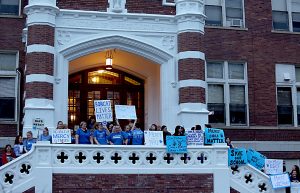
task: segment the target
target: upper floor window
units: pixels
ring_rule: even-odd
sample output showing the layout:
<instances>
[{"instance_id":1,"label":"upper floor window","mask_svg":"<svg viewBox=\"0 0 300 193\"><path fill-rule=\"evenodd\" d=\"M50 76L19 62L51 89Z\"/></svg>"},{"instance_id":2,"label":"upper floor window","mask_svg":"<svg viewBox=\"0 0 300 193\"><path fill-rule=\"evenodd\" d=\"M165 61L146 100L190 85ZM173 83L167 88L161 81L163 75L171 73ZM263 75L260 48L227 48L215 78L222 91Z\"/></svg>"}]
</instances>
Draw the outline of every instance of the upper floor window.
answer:
<instances>
[{"instance_id":1,"label":"upper floor window","mask_svg":"<svg viewBox=\"0 0 300 193\"><path fill-rule=\"evenodd\" d=\"M207 81L208 85L207 94L208 102L207 106L209 111L213 112L212 115L209 115L209 123L223 124L228 126L233 125L246 125L248 121L247 115L248 110L247 87L246 64L242 62L227 62L229 61L221 62L207 62Z\"/></svg>"},{"instance_id":2,"label":"upper floor window","mask_svg":"<svg viewBox=\"0 0 300 193\"><path fill-rule=\"evenodd\" d=\"M17 53L0 53L0 86L1 90L0 95L0 121L14 121L16 116L15 117L16 109L16 101L17 91L16 87L17 81L16 75Z\"/></svg>"},{"instance_id":3,"label":"upper floor window","mask_svg":"<svg viewBox=\"0 0 300 193\"><path fill-rule=\"evenodd\" d=\"M0 15L17 16L20 14L20 0L0 0L1 4L0 2Z\"/></svg>"},{"instance_id":4,"label":"upper floor window","mask_svg":"<svg viewBox=\"0 0 300 193\"><path fill-rule=\"evenodd\" d=\"M209 0L205 0L205 13L207 17L206 21L206 25L209 26L217 26L236 27L240 28L244 27L244 1L242 0L224 0L226 1L218 0L213 1Z\"/></svg>"},{"instance_id":5,"label":"upper floor window","mask_svg":"<svg viewBox=\"0 0 300 193\"><path fill-rule=\"evenodd\" d=\"M300 0L272 0L272 11L273 25L273 29L279 31L283 31L300 32Z\"/></svg>"}]
</instances>

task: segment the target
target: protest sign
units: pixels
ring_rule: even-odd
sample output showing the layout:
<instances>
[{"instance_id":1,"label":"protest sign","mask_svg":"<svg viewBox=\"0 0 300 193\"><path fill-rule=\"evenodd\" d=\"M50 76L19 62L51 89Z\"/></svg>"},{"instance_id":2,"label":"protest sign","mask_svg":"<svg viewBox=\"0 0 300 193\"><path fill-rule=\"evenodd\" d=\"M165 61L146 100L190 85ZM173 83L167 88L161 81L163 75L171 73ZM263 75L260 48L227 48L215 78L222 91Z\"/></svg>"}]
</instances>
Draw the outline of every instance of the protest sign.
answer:
<instances>
[{"instance_id":1,"label":"protest sign","mask_svg":"<svg viewBox=\"0 0 300 193\"><path fill-rule=\"evenodd\" d=\"M291 193L300 193L300 183L291 182Z\"/></svg>"},{"instance_id":2,"label":"protest sign","mask_svg":"<svg viewBox=\"0 0 300 193\"><path fill-rule=\"evenodd\" d=\"M33 128L32 126L33 130L43 130L45 126L44 124L44 120L39 118L35 118L37 119L33 119Z\"/></svg>"},{"instance_id":3,"label":"protest sign","mask_svg":"<svg viewBox=\"0 0 300 193\"><path fill-rule=\"evenodd\" d=\"M190 145L204 145L204 134L202 130L195 130L193 131L187 131L187 144Z\"/></svg>"},{"instance_id":4,"label":"protest sign","mask_svg":"<svg viewBox=\"0 0 300 193\"><path fill-rule=\"evenodd\" d=\"M135 106L125 105L115 105L115 111L117 120L118 119L137 119L136 114Z\"/></svg>"},{"instance_id":5,"label":"protest sign","mask_svg":"<svg viewBox=\"0 0 300 193\"><path fill-rule=\"evenodd\" d=\"M162 146L164 145L163 140L163 132L161 131L144 131L145 145L148 146L153 146L151 147L156 146L156 147L158 146Z\"/></svg>"},{"instance_id":6,"label":"protest sign","mask_svg":"<svg viewBox=\"0 0 300 193\"><path fill-rule=\"evenodd\" d=\"M270 175L270 177L273 189L275 189L289 187L291 186L291 181L290 183L289 175L286 173L282 174L274 175Z\"/></svg>"},{"instance_id":7,"label":"protest sign","mask_svg":"<svg viewBox=\"0 0 300 193\"><path fill-rule=\"evenodd\" d=\"M71 133L70 129L56 129L53 131L52 138L52 143L71 143Z\"/></svg>"},{"instance_id":8,"label":"protest sign","mask_svg":"<svg viewBox=\"0 0 300 193\"><path fill-rule=\"evenodd\" d=\"M225 138L224 131L220 129L208 128L206 128L205 131L205 144L223 143L225 143Z\"/></svg>"},{"instance_id":9,"label":"protest sign","mask_svg":"<svg viewBox=\"0 0 300 193\"><path fill-rule=\"evenodd\" d=\"M265 173L268 174L282 174L283 172L283 160L269 159L265 159Z\"/></svg>"},{"instance_id":10,"label":"protest sign","mask_svg":"<svg viewBox=\"0 0 300 193\"><path fill-rule=\"evenodd\" d=\"M166 137L167 151L169 153L187 153L187 140L186 136L168 136Z\"/></svg>"},{"instance_id":11,"label":"protest sign","mask_svg":"<svg viewBox=\"0 0 300 193\"><path fill-rule=\"evenodd\" d=\"M242 148L235 148L233 149L229 149L228 152L228 164L229 166L236 165L242 165L247 164L247 153L246 149Z\"/></svg>"},{"instance_id":12,"label":"protest sign","mask_svg":"<svg viewBox=\"0 0 300 193\"><path fill-rule=\"evenodd\" d=\"M247 159L249 164L253 166L259 170L262 170L263 169L265 165L265 161L266 157L258 152L252 149L248 149L247 152Z\"/></svg>"},{"instance_id":13,"label":"protest sign","mask_svg":"<svg viewBox=\"0 0 300 193\"><path fill-rule=\"evenodd\" d=\"M111 101L109 100L94 100L94 105L96 121L99 122L108 122L113 121L113 118L111 106Z\"/></svg>"}]
</instances>

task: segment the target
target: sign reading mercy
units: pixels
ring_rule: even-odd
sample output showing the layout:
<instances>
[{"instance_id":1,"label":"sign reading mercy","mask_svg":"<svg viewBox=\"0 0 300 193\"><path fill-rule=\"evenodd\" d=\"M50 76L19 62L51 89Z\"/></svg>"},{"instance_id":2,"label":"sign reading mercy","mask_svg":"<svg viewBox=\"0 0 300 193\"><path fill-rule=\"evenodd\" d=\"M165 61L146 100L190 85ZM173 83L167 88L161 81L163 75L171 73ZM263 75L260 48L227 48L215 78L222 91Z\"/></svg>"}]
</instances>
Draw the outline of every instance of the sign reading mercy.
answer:
<instances>
[{"instance_id":1,"label":"sign reading mercy","mask_svg":"<svg viewBox=\"0 0 300 193\"><path fill-rule=\"evenodd\" d=\"M167 151L169 153L187 153L187 140L186 136L168 136L166 137Z\"/></svg>"},{"instance_id":2,"label":"sign reading mercy","mask_svg":"<svg viewBox=\"0 0 300 193\"><path fill-rule=\"evenodd\" d=\"M276 175L270 175L270 177L273 189L275 189L289 187L291 186L291 181L290 183L289 175L286 173L282 174Z\"/></svg>"},{"instance_id":3,"label":"sign reading mercy","mask_svg":"<svg viewBox=\"0 0 300 193\"><path fill-rule=\"evenodd\" d=\"M235 148L233 149L229 149L228 156L228 164L229 166L234 165L242 165L247 164L247 154L246 149L242 148Z\"/></svg>"},{"instance_id":4,"label":"sign reading mercy","mask_svg":"<svg viewBox=\"0 0 300 193\"><path fill-rule=\"evenodd\" d=\"M53 131L52 138L52 143L71 143L71 133L70 129L56 129Z\"/></svg>"},{"instance_id":5,"label":"sign reading mercy","mask_svg":"<svg viewBox=\"0 0 300 193\"><path fill-rule=\"evenodd\" d=\"M265 159L265 173L268 174L282 174L283 172L283 160L269 159Z\"/></svg>"},{"instance_id":6,"label":"sign reading mercy","mask_svg":"<svg viewBox=\"0 0 300 193\"><path fill-rule=\"evenodd\" d=\"M224 131L220 129L208 128L206 128L205 131L205 144L223 143L225 143L225 138Z\"/></svg>"},{"instance_id":7,"label":"sign reading mercy","mask_svg":"<svg viewBox=\"0 0 300 193\"><path fill-rule=\"evenodd\" d=\"M158 146L162 146L164 145L163 140L163 132L161 131L144 131L145 145L148 146L153 146L151 147L156 146L156 147Z\"/></svg>"},{"instance_id":8,"label":"sign reading mercy","mask_svg":"<svg viewBox=\"0 0 300 193\"><path fill-rule=\"evenodd\" d=\"M265 161L266 157L258 152L252 149L248 149L247 151L247 155L248 163L253 166L259 170L262 170L265 165Z\"/></svg>"},{"instance_id":9,"label":"sign reading mercy","mask_svg":"<svg viewBox=\"0 0 300 193\"><path fill-rule=\"evenodd\" d=\"M98 122L108 122L113 121L113 118L111 106L111 101L109 100L94 100L95 115L97 123Z\"/></svg>"},{"instance_id":10,"label":"sign reading mercy","mask_svg":"<svg viewBox=\"0 0 300 193\"><path fill-rule=\"evenodd\" d=\"M203 145L204 143L204 134L202 130L196 130L192 131L187 131L187 141L188 145Z\"/></svg>"},{"instance_id":11,"label":"sign reading mercy","mask_svg":"<svg viewBox=\"0 0 300 193\"><path fill-rule=\"evenodd\" d=\"M137 119L136 114L135 106L125 105L115 105L115 111L117 120L118 119Z\"/></svg>"}]
</instances>

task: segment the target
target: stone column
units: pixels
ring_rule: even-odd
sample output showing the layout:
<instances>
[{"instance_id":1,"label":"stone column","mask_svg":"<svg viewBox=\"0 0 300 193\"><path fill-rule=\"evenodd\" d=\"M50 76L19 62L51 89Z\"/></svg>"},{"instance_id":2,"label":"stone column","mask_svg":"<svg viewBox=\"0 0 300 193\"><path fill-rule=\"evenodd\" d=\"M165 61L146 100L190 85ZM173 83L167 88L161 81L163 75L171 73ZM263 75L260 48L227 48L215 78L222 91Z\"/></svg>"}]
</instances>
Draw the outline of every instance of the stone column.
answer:
<instances>
[{"instance_id":1,"label":"stone column","mask_svg":"<svg viewBox=\"0 0 300 193\"><path fill-rule=\"evenodd\" d=\"M33 119L38 118L44 120L45 125L50 129L54 128L54 114L53 95L54 73L54 64L55 50L54 46L55 28L55 19L59 10L56 6L56 0L29 0L28 4L25 8L25 12L27 15L27 32L26 61L25 70L26 78L24 98L25 98L25 102L24 113L25 111L24 121L23 136L25 136L27 131L31 130L36 138L38 131L32 129L32 123Z\"/></svg>"},{"instance_id":2,"label":"stone column","mask_svg":"<svg viewBox=\"0 0 300 193\"><path fill-rule=\"evenodd\" d=\"M203 42L205 21L204 8L204 0L176 0L176 17L178 28L178 36L177 34L178 42L178 71L179 93L179 118L181 123L185 128L189 129L196 124L200 124L204 128L204 124L208 123L208 114L206 102L206 92L207 84L205 80L205 58Z\"/></svg>"}]
</instances>

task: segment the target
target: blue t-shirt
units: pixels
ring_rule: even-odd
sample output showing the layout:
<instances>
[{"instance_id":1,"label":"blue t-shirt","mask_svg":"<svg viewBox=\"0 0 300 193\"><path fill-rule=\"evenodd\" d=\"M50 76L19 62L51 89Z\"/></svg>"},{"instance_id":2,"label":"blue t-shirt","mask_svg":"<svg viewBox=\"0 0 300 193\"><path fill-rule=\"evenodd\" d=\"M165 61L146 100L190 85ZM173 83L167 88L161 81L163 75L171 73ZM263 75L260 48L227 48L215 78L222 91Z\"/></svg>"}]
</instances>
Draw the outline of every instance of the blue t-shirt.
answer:
<instances>
[{"instance_id":1,"label":"blue t-shirt","mask_svg":"<svg viewBox=\"0 0 300 193\"><path fill-rule=\"evenodd\" d=\"M31 150L33 143L36 143L36 139L25 139L23 144L25 148L25 149L27 152Z\"/></svg>"},{"instance_id":2,"label":"blue t-shirt","mask_svg":"<svg viewBox=\"0 0 300 193\"><path fill-rule=\"evenodd\" d=\"M80 128L76 131L76 135L80 136L78 138L78 143L81 144L91 144L90 141L91 132L88 130L83 131L82 128Z\"/></svg>"},{"instance_id":3,"label":"blue t-shirt","mask_svg":"<svg viewBox=\"0 0 300 193\"><path fill-rule=\"evenodd\" d=\"M132 132L132 145L143 145L144 139L144 134L142 130L138 129L134 129Z\"/></svg>"},{"instance_id":4,"label":"blue t-shirt","mask_svg":"<svg viewBox=\"0 0 300 193\"><path fill-rule=\"evenodd\" d=\"M111 133L109 137L108 138L109 142L110 141L115 145L123 145L123 142L126 138L127 140L127 135L123 132L118 132L116 133Z\"/></svg>"},{"instance_id":5,"label":"blue t-shirt","mask_svg":"<svg viewBox=\"0 0 300 193\"><path fill-rule=\"evenodd\" d=\"M101 130L95 130L94 132L94 136L97 140L99 143L100 144L107 145L107 136L108 138L107 133L107 131L103 129Z\"/></svg>"},{"instance_id":6,"label":"blue t-shirt","mask_svg":"<svg viewBox=\"0 0 300 193\"><path fill-rule=\"evenodd\" d=\"M130 145L132 144L132 131L130 130L128 131L124 131L124 132L127 136L128 141L127 144Z\"/></svg>"},{"instance_id":7,"label":"blue t-shirt","mask_svg":"<svg viewBox=\"0 0 300 193\"><path fill-rule=\"evenodd\" d=\"M41 134L39 137L39 141L50 141L51 144L52 142L52 136L50 135L44 136L46 135Z\"/></svg>"}]
</instances>

